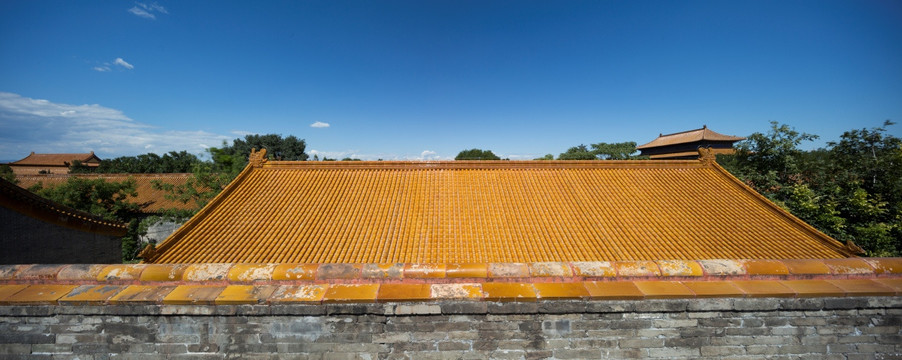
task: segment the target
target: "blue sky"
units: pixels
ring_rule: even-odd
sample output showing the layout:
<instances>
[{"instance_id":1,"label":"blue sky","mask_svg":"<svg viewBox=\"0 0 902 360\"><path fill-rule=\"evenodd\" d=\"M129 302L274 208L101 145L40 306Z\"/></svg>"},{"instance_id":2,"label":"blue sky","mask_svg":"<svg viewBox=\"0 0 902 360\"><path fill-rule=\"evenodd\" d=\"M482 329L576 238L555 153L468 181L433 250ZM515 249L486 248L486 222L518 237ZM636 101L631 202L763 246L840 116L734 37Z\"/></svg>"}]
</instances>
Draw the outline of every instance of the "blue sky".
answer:
<instances>
[{"instance_id":1,"label":"blue sky","mask_svg":"<svg viewBox=\"0 0 902 360\"><path fill-rule=\"evenodd\" d=\"M708 126L721 133L741 136L766 131L773 120L822 137L809 147L819 147L850 129L880 126L885 119L902 120L902 1L328 1L281 2L185 1L134 2L122 1L0 1L0 159L15 160L35 152L96 152L103 158L183 149L199 155L207 147L250 133L294 135L306 139L308 152L334 157L352 156L367 159L446 159L467 148L483 148L512 159L530 159L580 144L628 141L651 142L657 135ZM902 124L890 128L893 135L902 136Z\"/></svg>"}]
</instances>

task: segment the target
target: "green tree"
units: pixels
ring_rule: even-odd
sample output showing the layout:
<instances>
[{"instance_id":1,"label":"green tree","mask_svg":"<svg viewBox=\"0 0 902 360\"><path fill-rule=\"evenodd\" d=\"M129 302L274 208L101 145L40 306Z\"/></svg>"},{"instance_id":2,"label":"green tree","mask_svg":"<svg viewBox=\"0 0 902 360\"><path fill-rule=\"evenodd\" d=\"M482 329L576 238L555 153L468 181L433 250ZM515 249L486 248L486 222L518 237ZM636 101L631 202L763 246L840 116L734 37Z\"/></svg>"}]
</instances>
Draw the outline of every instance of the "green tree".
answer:
<instances>
[{"instance_id":1,"label":"green tree","mask_svg":"<svg viewBox=\"0 0 902 360\"><path fill-rule=\"evenodd\" d=\"M76 160L70 167L70 173L183 173L190 172L194 165L202 162L198 157L185 151L172 151L161 156L154 153L150 153L134 156L124 156L101 161L100 165L96 168L92 168L85 166Z\"/></svg>"},{"instance_id":2,"label":"green tree","mask_svg":"<svg viewBox=\"0 0 902 360\"><path fill-rule=\"evenodd\" d=\"M886 129L892 122L886 121L882 127L846 131L837 142L829 142L827 148L808 151L797 149L800 143L814 139L815 135L800 133L786 125L773 124L767 134L756 133L740 144L737 153L732 156L718 156L718 162L726 169L764 195L821 231L841 241L851 240L864 249L869 256L897 256L902 253L902 140L886 133Z\"/></svg>"},{"instance_id":3,"label":"green tree","mask_svg":"<svg viewBox=\"0 0 902 360\"><path fill-rule=\"evenodd\" d=\"M619 143L603 143L591 144L592 152L596 157L603 160L623 160L636 159L639 157L635 155L638 151L636 142L621 142Z\"/></svg>"},{"instance_id":4,"label":"green tree","mask_svg":"<svg viewBox=\"0 0 902 360\"><path fill-rule=\"evenodd\" d=\"M542 157L538 158L533 159L535 160L554 160L554 156L551 154L547 154Z\"/></svg>"},{"instance_id":5,"label":"green tree","mask_svg":"<svg viewBox=\"0 0 902 360\"><path fill-rule=\"evenodd\" d=\"M455 158L455 160L499 160L501 159L490 150L484 150L473 148L475 149L464 150L459 153Z\"/></svg>"},{"instance_id":6,"label":"green tree","mask_svg":"<svg viewBox=\"0 0 902 360\"><path fill-rule=\"evenodd\" d=\"M559 154L558 160L596 160L597 157L586 145L582 144L577 146L569 148L566 152Z\"/></svg>"},{"instance_id":7,"label":"green tree","mask_svg":"<svg viewBox=\"0 0 902 360\"><path fill-rule=\"evenodd\" d=\"M10 166L3 164L4 165L0 165L0 178L1 178L14 184L18 184L18 180L17 180L15 175Z\"/></svg>"}]
</instances>

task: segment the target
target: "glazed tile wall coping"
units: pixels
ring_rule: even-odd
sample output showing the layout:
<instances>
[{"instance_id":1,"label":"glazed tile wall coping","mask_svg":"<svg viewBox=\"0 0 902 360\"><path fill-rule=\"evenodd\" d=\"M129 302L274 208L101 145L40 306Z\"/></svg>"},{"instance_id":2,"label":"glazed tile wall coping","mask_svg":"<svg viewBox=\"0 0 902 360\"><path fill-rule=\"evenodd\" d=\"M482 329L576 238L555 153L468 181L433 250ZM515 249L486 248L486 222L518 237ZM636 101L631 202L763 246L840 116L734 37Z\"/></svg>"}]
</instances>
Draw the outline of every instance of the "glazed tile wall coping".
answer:
<instances>
[{"instance_id":1,"label":"glazed tile wall coping","mask_svg":"<svg viewBox=\"0 0 902 360\"><path fill-rule=\"evenodd\" d=\"M478 301L522 301L577 299L602 300L626 300L692 298L893 296L902 295L902 258L849 258L839 259L652 261L622 262L500 263L480 264L222 264L6 265L0 266L0 305L96 305L119 304L218 305L304 303L347 303L429 301L460 299Z\"/></svg>"}]
</instances>

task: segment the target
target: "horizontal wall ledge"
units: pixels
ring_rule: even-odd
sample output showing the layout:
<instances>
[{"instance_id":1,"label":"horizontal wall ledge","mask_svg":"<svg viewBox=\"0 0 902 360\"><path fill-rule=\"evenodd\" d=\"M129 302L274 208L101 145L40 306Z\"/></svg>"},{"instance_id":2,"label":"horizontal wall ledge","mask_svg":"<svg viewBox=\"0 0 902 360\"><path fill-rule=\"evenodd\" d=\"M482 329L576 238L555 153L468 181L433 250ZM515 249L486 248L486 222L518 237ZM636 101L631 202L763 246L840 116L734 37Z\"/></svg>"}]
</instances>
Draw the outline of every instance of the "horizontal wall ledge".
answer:
<instances>
[{"instance_id":1,"label":"horizontal wall ledge","mask_svg":"<svg viewBox=\"0 0 902 360\"><path fill-rule=\"evenodd\" d=\"M457 264L118 264L0 265L0 305L176 305L315 304L465 301L476 302L512 302L525 303L548 300L637 300L660 299L863 297L893 297L902 295L902 258L849 258L845 259L737 260L517 263Z\"/></svg>"}]
</instances>

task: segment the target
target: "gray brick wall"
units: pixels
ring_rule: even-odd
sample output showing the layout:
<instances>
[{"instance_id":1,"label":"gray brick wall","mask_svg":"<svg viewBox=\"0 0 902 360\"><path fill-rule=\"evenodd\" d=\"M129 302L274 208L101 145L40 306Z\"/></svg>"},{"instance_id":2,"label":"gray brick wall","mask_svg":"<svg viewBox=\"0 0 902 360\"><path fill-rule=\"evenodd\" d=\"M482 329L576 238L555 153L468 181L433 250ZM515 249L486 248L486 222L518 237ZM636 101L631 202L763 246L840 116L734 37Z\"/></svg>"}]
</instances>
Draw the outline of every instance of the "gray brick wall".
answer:
<instances>
[{"instance_id":1,"label":"gray brick wall","mask_svg":"<svg viewBox=\"0 0 902 360\"><path fill-rule=\"evenodd\" d=\"M164 306L0 306L0 359L160 359L164 358L321 359L582 359L586 358L839 359L902 359L902 297L876 297L872 298L650 300L642 301L555 301L532 303L451 302L431 303L318 305Z\"/></svg>"}]
</instances>

